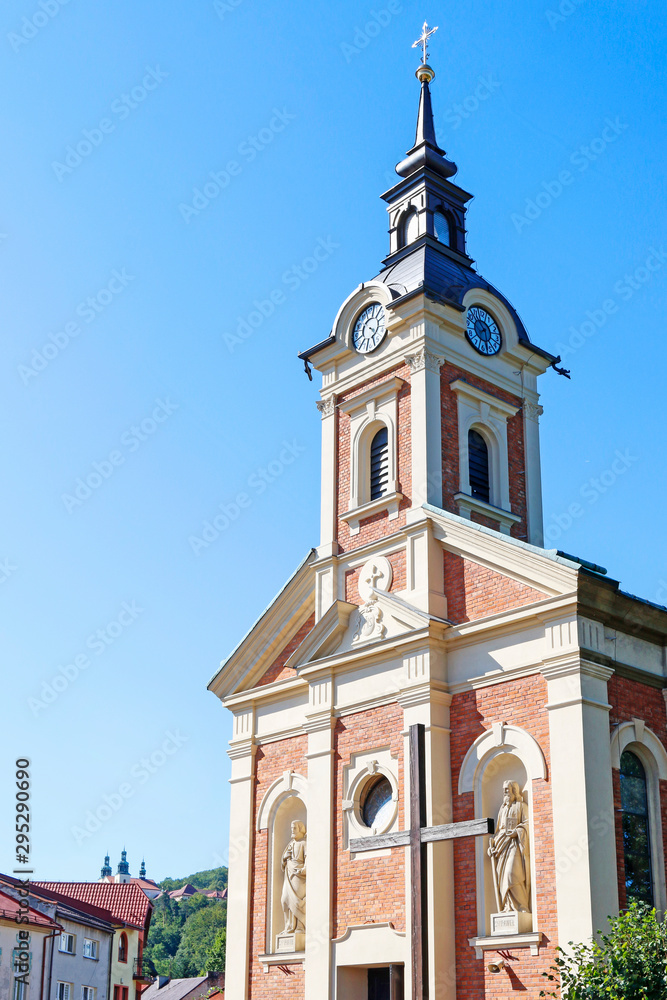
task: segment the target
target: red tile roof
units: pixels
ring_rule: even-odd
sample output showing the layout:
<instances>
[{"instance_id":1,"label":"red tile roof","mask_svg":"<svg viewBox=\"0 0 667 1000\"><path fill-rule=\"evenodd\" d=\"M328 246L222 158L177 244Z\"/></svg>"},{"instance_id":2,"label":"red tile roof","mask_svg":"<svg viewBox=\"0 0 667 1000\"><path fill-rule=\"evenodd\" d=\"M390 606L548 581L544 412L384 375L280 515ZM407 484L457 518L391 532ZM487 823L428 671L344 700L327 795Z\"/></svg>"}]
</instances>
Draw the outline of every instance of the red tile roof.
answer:
<instances>
[{"instance_id":1,"label":"red tile roof","mask_svg":"<svg viewBox=\"0 0 667 1000\"><path fill-rule=\"evenodd\" d=\"M145 888L151 890L157 890L162 892L159 885L152 880L148 879L136 878L131 878L131 884L137 884L141 889Z\"/></svg>"},{"instance_id":2,"label":"red tile roof","mask_svg":"<svg viewBox=\"0 0 667 1000\"><path fill-rule=\"evenodd\" d=\"M16 923L16 917L21 909L20 902L4 892L0 891L0 918L10 919ZM60 928L60 925L53 921L46 915L31 907L28 913L29 921L29 925L36 925L53 929Z\"/></svg>"},{"instance_id":3,"label":"red tile roof","mask_svg":"<svg viewBox=\"0 0 667 1000\"><path fill-rule=\"evenodd\" d=\"M29 886L29 897L56 903L60 902L84 914L95 917L106 922L113 922L113 917L108 911L79 900L75 901L70 897L46 888L44 883L40 883L36 889L37 883L31 882ZM11 876L0 874L0 882L18 889L22 887L22 883Z\"/></svg>"},{"instance_id":4,"label":"red tile roof","mask_svg":"<svg viewBox=\"0 0 667 1000\"><path fill-rule=\"evenodd\" d=\"M152 909L151 902L139 886L131 883L37 882L35 885L59 894L66 899L75 900L90 904L106 911L115 920L142 930L147 927Z\"/></svg>"}]
</instances>

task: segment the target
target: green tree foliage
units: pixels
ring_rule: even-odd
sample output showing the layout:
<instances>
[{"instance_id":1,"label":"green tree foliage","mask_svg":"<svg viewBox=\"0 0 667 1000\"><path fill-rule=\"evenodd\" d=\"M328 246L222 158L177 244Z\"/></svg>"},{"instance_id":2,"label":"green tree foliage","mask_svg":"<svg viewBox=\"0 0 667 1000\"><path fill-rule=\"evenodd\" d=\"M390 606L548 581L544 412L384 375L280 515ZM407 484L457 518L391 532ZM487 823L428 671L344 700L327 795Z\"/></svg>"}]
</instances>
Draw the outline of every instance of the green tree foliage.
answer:
<instances>
[{"instance_id":1,"label":"green tree foliage","mask_svg":"<svg viewBox=\"0 0 667 1000\"><path fill-rule=\"evenodd\" d=\"M540 996L568 1000L667 1000L667 924L657 918L655 910L634 901L627 911L610 920L610 933L601 936L600 942L585 944L570 944L570 953L561 950L549 973L542 973L553 986L549 991L541 991Z\"/></svg>"},{"instance_id":2,"label":"green tree foliage","mask_svg":"<svg viewBox=\"0 0 667 1000\"><path fill-rule=\"evenodd\" d=\"M221 890L227 887L227 869L223 867L200 872L179 879L166 878L159 884L161 888L168 892L181 888L188 883L199 889L217 889Z\"/></svg>"},{"instance_id":3,"label":"green tree foliage","mask_svg":"<svg viewBox=\"0 0 667 1000\"><path fill-rule=\"evenodd\" d=\"M209 871L196 873L180 880L166 879L159 885L166 893L155 900L148 939L144 952L145 958L151 961L157 974L169 975L173 978L189 978L204 974L208 971L224 971L227 900L208 899L201 894L178 902L170 899L167 893L183 886L188 882L200 889L224 889L227 884L227 869L220 868Z\"/></svg>"}]
</instances>

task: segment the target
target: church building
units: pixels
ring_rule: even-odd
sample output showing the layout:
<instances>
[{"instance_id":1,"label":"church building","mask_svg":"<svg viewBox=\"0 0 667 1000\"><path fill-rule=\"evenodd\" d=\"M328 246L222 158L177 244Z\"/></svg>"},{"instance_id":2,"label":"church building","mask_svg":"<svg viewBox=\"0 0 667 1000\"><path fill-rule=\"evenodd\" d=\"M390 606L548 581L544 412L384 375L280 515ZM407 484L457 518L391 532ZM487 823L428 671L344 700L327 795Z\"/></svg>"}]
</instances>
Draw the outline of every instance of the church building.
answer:
<instances>
[{"instance_id":1,"label":"church building","mask_svg":"<svg viewBox=\"0 0 667 1000\"><path fill-rule=\"evenodd\" d=\"M467 249L466 209L471 196L454 182L457 168L436 141L430 89L425 37L415 143L396 168L397 182L383 194L389 221L389 252L376 276L359 284L340 305L330 336L300 356L321 374L321 536L270 605L223 664L209 687L233 716L226 987L227 1000L474 1000L538 996L558 945L588 939L633 898L667 909L664 862L667 825L666 609L624 593L602 567L543 545L538 379L553 377L558 360L533 340L506 297L477 272Z\"/></svg>"}]
</instances>

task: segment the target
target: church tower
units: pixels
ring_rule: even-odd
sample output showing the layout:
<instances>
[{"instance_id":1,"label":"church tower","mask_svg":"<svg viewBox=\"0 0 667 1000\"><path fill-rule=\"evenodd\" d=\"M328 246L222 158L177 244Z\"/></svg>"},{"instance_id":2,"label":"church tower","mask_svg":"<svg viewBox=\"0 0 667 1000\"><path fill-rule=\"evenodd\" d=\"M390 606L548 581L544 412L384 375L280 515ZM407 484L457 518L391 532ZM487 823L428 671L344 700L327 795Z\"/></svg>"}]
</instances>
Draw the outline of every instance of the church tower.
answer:
<instances>
[{"instance_id":1,"label":"church tower","mask_svg":"<svg viewBox=\"0 0 667 1000\"><path fill-rule=\"evenodd\" d=\"M382 195L389 217L389 251L376 276L360 284L340 305L330 336L299 356L322 375L321 538L208 686L233 714L226 991L229 1000L423 1000L490 1000L520 989L528 1000L538 997L557 945L588 938L632 896L666 907L663 816L667 803L667 728L663 650L667 642L667 611L623 593L599 566L543 547L538 380L557 360L532 340L512 304L478 272L468 252L466 208L471 196L453 181L457 168L436 141L430 87L435 75L427 62L424 26L416 141L396 168L397 182ZM643 782L645 811L636 819L629 782Z\"/></svg>"}]
</instances>

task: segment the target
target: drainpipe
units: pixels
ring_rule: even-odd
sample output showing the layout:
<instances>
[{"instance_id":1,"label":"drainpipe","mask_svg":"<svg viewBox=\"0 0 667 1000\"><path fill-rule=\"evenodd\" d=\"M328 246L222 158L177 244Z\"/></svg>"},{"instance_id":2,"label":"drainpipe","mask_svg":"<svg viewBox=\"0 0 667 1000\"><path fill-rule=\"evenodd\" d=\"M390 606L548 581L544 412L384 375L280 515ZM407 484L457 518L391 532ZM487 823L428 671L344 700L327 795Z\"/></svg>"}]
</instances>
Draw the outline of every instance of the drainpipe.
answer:
<instances>
[{"instance_id":1,"label":"drainpipe","mask_svg":"<svg viewBox=\"0 0 667 1000\"><path fill-rule=\"evenodd\" d=\"M111 982L113 958L113 949L115 933L116 928L114 926L110 932L109 949L108 978L107 989L107 1000L111 1000Z\"/></svg>"},{"instance_id":2,"label":"drainpipe","mask_svg":"<svg viewBox=\"0 0 667 1000\"><path fill-rule=\"evenodd\" d=\"M55 931L54 933L50 953L49 972L48 987L48 991L46 1000L50 1000L51 995L52 975L53 960L54 956L55 944ZM57 915L57 909L54 910L56 917ZM62 931L62 928L59 929Z\"/></svg>"},{"instance_id":3,"label":"drainpipe","mask_svg":"<svg viewBox=\"0 0 667 1000\"><path fill-rule=\"evenodd\" d=\"M52 940L51 957L53 953L54 938L61 933L62 928L56 925L56 929L49 935L45 935L43 939L42 960L42 965L40 989L40 996L44 998L44 986L45 966L46 944L48 940ZM50 970L49 979L49 988L48 997L50 997L51 977L51 972ZM52 957L51 958L51 965L52 963Z\"/></svg>"}]
</instances>

